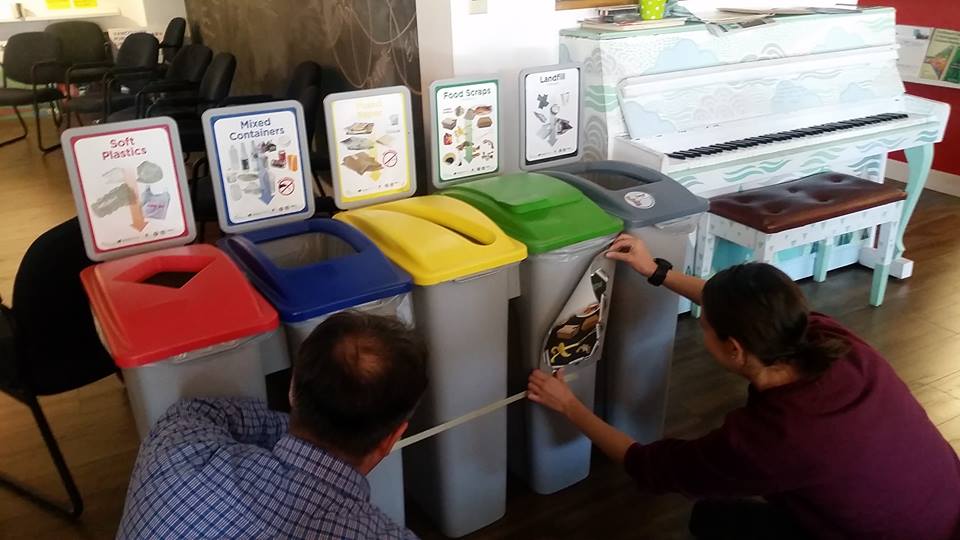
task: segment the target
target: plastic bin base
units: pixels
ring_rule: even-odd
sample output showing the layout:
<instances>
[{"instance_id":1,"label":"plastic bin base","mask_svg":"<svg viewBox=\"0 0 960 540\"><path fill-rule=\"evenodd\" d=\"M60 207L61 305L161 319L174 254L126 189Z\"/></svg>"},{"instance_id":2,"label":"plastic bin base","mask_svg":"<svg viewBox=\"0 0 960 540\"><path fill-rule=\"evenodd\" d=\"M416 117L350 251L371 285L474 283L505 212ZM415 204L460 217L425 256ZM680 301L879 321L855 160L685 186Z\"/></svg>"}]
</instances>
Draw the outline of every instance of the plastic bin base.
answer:
<instances>
[{"instance_id":1,"label":"plastic bin base","mask_svg":"<svg viewBox=\"0 0 960 540\"><path fill-rule=\"evenodd\" d=\"M511 303L511 355L509 365L509 392L513 393L525 390L530 371L540 367L543 340L592 261L612 240L614 236L606 236L571 245L565 248L531 256L519 266L522 295ZM584 479L590 473L591 442L570 423L555 413L533 403L526 403L511 408L509 414L509 455L510 471L525 480L534 491L541 494L550 494L570 486ZM597 364L581 368L571 367L567 373L578 373L578 378L570 383L575 395L588 407L593 408ZM615 284L613 262L608 260L609 292Z\"/></svg>"},{"instance_id":2,"label":"plastic bin base","mask_svg":"<svg viewBox=\"0 0 960 540\"><path fill-rule=\"evenodd\" d=\"M603 359L600 365L601 391L604 397L600 412L610 424L644 444L662 438L667 400L667 395L677 324L677 295L665 288L650 286L642 276L623 263L618 263ZM661 227L655 226L630 229L628 233L643 240L654 255L670 261L681 272L688 263L687 237L696 225L696 216Z\"/></svg>"},{"instance_id":3,"label":"plastic bin base","mask_svg":"<svg viewBox=\"0 0 960 540\"><path fill-rule=\"evenodd\" d=\"M266 390L260 352L262 343L275 337L277 331L247 339L226 350L180 361L172 359L154 363L139 368L123 370L124 380L140 438L145 438L154 424L171 405L184 398L203 397L246 397L266 400Z\"/></svg>"},{"instance_id":4,"label":"plastic bin base","mask_svg":"<svg viewBox=\"0 0 960 540\"><path fill-rule=\"evenodd\" d=\"M415 287L413 294L417 325L427 340L430 352L429 374L430 384L420 406L411 420L411 434L453 419L506 397L506 370L508 293L513 267L507 267L491 273L426 287ZM506 412L501 409L405 449L404 462L407 491L446 537L460 537L495 522L504 515L506 506Z\"/></svg>"}]
</instances>

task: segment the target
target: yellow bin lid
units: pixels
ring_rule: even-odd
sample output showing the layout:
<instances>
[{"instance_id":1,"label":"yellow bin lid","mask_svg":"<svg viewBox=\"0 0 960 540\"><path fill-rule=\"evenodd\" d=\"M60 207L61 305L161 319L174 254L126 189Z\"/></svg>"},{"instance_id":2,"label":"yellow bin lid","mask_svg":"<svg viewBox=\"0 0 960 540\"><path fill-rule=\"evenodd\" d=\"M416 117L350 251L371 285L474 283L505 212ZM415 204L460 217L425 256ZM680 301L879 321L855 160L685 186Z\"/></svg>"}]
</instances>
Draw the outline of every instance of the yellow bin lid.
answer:
<instances>
[{"instance_id":1,"label":"yellow bin lid","mask_svg":"<svg viewBox=\"0 0 960 540\"><path fill-rule=\"evenodd\" d=\"M432 285L472 275L524 260L528 253L525 245L509 237L487 216L464 202L441 195L429 195L384 203L339 213L333 218L352 225L368 236L391 260L410 274L417 285Z\"/></svg>"}]
</instances>

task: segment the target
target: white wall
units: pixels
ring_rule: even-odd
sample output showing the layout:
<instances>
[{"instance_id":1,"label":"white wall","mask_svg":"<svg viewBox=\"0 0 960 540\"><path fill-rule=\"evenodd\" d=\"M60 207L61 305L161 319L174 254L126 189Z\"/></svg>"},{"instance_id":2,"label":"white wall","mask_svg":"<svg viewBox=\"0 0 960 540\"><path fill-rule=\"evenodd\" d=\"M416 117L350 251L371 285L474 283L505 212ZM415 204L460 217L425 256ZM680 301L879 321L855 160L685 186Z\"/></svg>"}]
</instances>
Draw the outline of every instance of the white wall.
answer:
<instances>
[{"instance_id":1,"label":"white wall","mask_svg":"<svg viewBox=\"0 0 960 540\"><path fill-rule=\"evenodd\" d=\"M555 0L487 0L488 13L475 15L469 13L470 0L416 0L422 85L424 100L425 130L431 130L428 88L436 80L457 77L496 74L501 78L501 172L519 171L518 73L524 68L557 63L559 54L559 29L577 26L577 20L596 14L593 9L556 11ZM425 133L424 144L429 144L429 133ZM426 181L429 176L427 172L419 176Z\"/></svg>"},{"instance_id":2,"label":"white wall","mask_svg":"<svg viewBox=\"0 0 960 540\"><path fill-rule=\"evenodd\" d=\"M98 24L105 30L116 28L138 28L163 29L171 18L186 16L184 0L98 0L98 10L75 10L75 20L89 20ZM41 31L53 21L48 20L28 21L8 21L12 12L12 1L0 0L0 41L6 41L12 34L31 31ZM29 0L21 3L35 15L41 17L49 13L60 13L47 11L42 0ZM95 12L109 9L118 9L121 14L102 16Z\"/></svg>"}]
</instances>

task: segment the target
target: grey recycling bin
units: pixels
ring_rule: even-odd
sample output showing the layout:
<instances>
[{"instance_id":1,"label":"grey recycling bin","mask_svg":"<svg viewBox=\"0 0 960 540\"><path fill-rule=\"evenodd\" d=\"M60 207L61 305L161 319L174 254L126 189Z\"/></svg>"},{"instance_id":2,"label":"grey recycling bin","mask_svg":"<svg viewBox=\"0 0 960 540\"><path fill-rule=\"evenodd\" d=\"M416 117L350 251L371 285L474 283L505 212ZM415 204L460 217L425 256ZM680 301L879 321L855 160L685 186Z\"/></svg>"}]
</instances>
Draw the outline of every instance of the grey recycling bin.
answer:
<instances>
[{"instance_id":1,"label":"grey recycling bin","mask_svg":"<svg viewBox=\"0 0 960 540\"><path fill-rule=\"evenodd\" d=\"M645 278L621 262L617 267L603 359L600 364L601 392L603 401L598 408L609 422L642 444L662 438L671 363L677 324L677 295L665 288L649 286ZM689 264L689 237L695 231L699 215L708 210L708 201L695 195L666 175L639 165L612 160L571 164L545 173L574 185L607 212L624 220L625 232L644 240L654 257L667 259L676 269L683 271Z\"/></svg>"}]
</instances>

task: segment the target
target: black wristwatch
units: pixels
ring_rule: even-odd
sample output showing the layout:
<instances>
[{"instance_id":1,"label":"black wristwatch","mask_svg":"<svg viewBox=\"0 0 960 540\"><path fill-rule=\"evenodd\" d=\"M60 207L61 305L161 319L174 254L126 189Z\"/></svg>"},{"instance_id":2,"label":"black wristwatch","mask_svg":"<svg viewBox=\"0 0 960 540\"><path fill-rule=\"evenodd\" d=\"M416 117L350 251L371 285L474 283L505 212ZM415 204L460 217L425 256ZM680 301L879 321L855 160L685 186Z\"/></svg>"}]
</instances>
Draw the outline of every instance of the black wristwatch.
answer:
<instances>
[{"instance_id":1,"label":"black wristwatch","mask_svg":"<svg viewBox=\"0 0 960 540\"><path fill-rule=\"evenodd\" d=\"M673 265L669 262L660 258L655 258L654 261L657 265L657 269L655 271L648 279L649 283L655 286L660 286L664 281L668 271L672 269Z\"/></svg>"}]
</instances>

